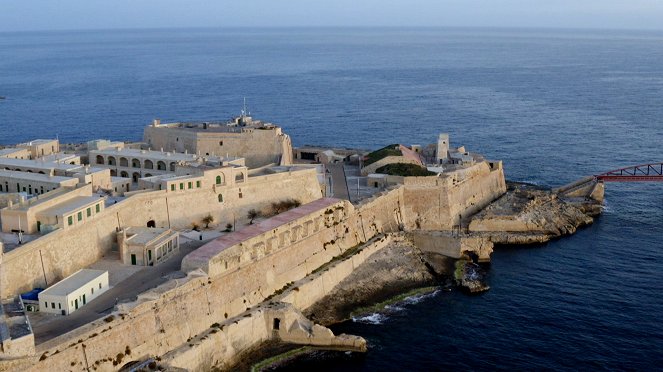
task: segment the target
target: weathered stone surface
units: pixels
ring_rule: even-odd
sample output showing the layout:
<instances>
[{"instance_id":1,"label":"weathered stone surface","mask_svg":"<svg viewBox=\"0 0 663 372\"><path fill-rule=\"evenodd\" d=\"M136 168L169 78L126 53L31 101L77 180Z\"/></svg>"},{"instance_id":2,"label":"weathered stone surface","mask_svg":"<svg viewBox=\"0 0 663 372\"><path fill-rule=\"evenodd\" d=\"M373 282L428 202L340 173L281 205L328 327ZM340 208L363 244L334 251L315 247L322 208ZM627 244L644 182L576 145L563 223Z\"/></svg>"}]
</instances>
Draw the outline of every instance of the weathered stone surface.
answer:
<instances>
[{"instance_id":1,"label":"weathered stone surface","mask_svg":"<svg viewBox=\"0 0 663 372\"><path fill-rule=\"evenodd\" d=\"M538 189L528 185L516 184L511 186L507 193L472 218L469 227L470 233L478 233L487 237L496 244L522 244L541 243L560 236L573 234L579 227L593 223L593 217L601 212L601 207L600 203L590 198L576 197L572 198L562 197L551 191Z\"/></svg>"},{"instance_id":2,"label":"weathered stone surface","mask_svg":"<svg viewBox=\"0 0 663 372\"><path fill-rule=\"evenodd\" d=\"M435 277L427 267L419 253L412 243L405 240L401 240L392 243L368 258L364 264L360 266L336 286L323 298L305 311L305 315L314 322L326 325L332 324L349 318L351 312L358 308L372 305L412 289L430 285L435 283Z\"/></svg>"}]
</instances>

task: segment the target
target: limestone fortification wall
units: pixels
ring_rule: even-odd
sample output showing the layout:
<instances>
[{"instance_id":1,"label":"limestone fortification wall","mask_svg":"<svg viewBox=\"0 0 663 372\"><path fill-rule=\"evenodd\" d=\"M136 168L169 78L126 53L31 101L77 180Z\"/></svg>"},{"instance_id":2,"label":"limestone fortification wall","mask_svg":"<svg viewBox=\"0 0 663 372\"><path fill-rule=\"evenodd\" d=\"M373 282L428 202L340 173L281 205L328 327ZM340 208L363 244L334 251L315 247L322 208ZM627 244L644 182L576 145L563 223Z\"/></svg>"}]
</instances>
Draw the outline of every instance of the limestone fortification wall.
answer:
<instances>
[{"instance_id":1,"label":"limestone fortification wall","mask_svg":"<svg viewBox=\"0 0 663 372\"><path fill-rule=\"evenodd\" d=\"M207 154L211 155L245 157L248 168L253 168L272 163L280 163L284 165L292 163L292 147L290 137L282 132L279 127L267 129L243 128L238 132L195 131L190 129L162 125L160 126L147 126L144 131L144 139L153 149L158 150L181 152L197 153L203 155Z\"/></svg>"},{"instance_id":2,"label":"limestone fortification wall","mask_svg":"<svg viewBox=\"0 0 663 372\"><path fill-rule=\"evenodd\" d=\"M153 290L141 294L135 303L121 305L112 319L96 321L38 346L37 356L23 360L25 370L82 370L93 365L99 370L114 370L129 361L165 354L173 350L197 346L191 341L195 336L208 331L213 323L233 322L214 337L220 344L210 359L226 358L230 360L267 337L263 319L250 317L233 319L275 294L290 283L296 283L291 290L276 298L291 303L297 308L305 309L327 293L373 253L388 243L380 237L366 245L363 250L314 274L321 266L380 233L415 228L418 222L422 229L446 228L453 223L452 216L457 211L464 213L478 208L501 194L505 188L502 170L492 170L488 167L476 167L476 173L455 181L448 178L413 180L354 207L346 202L338 202L251 238L241 245L234 246L210 257L208 263L190 261L188 277L181 279L174 279ZM153 203L140 217L144 219L148 213L160 224L168 217L160 210L167 209L165 200L148 198L148 193L129 198L135 203ZM204 368L203 360L211 344L197 353L183 353L176 365ZM109 216L131 221L136 208L123 207L119 204L107 209ZM261 190L272 197L275 183L266 181L262 188L256 184L256 191ZM187 200L181 200L176 208L168 201L172 221L173 208L183 209ZM108 220L112 236L116 226ZM189 214L181 219L182 223L194 216ZM77 243L83 248L93 250L86 244ZM46 246L31 252L46 251ZM0 363L0 370L7 366Z\"/></svg>"},{"instance_id":3,"label":"limestone fortification wall","mask_svg":"<svg viewBox=\"0 0 663 372\"><path fill-rule=\"evenodd\" d=\"M134 304L122 305L120 309L121 314L108 321L100 320L38 346L39 358L47 358L29 368L33 370L43 369L47 365L55 370L66 370L74 366L78 369L95 364L101 370L117 369L108 358L117 359L116 355L131 349L131 358L147 355L161 355L185 343L191 338L209 328L211 324L231 318L260 303L288 283L301 280L322 265L361 243L358 236L348 232L356 227L348 216L352 214L353 206L346 202L340 202L319 212L325 216L325 220L317 233L313 233L281 250L275 250L262 257L255 257L251 265L240 265L237 269L220 272L213 276L208 276L201 270L191 271L187 278L172 280L153 290L140 295ZM254 335L238 331L234 338L255 341ZM264 236L271 237L273 232L267 231ZM296 220L290 228L295 228Z\"/></svg>"},{"instance_id":4,"label":"limestone fortification wall","mask_svg":"<svg viewBox=\"0 0 663 372\"><path fill-rule=\"evenodd\" d=\"M243 223L249 209L265 209L277 195L283 199L292 198L304 203L320 198L321 192L314 169L304 170L250 178L247 182L231 186L171 193L164 190L137 194L117 204L110 206L88 223L62 230L57 230L5 254L0 272L0 294L4 298L38 287L51 285L74 272L95 262L103 256L109 254L114 246L116 229L128 226L146 226L147 222L153 220L157 227L188 228L194 222L201 224L202 219L210 213L221 227L228 223ZM223 194L223 202L219 203L217 194Z\"/></svg>"},{"instance_id":5,"label":"limestone fortification wall","mask_svg":"<svg viewBox=\"0 0 663 372\"><path fill-rule=\"evenodd\" d=\"M470 215L475 213L506 192L506 185L503 170L499 168L491 169L487 163L483 162L447 177L406 177L403 189L403 213L405 217L405 225L407 229L440 230L449 230L459 223L459 217L465 218Z\"/></svg>"}]
</instances>

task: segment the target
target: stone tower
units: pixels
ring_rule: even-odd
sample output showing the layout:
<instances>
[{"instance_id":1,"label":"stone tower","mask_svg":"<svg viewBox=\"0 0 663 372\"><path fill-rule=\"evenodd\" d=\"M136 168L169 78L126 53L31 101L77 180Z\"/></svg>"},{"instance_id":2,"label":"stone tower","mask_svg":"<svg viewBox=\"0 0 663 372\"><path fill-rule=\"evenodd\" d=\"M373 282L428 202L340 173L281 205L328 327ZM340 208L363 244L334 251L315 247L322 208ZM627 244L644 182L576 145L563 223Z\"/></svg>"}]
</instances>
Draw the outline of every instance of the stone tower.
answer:
<instances>
[{"instance_id":1,"label":"stone tower","mask_svg":"<svg viewBox=\"0 0 663 372\"><path fill-rule=\"evenodd\" d=\"M448 159L449 143L449 134L445 133L441 133L438 138L437 149L436 157L437 157L438 164L446 163Z\"/></svg>"}]
</instances>

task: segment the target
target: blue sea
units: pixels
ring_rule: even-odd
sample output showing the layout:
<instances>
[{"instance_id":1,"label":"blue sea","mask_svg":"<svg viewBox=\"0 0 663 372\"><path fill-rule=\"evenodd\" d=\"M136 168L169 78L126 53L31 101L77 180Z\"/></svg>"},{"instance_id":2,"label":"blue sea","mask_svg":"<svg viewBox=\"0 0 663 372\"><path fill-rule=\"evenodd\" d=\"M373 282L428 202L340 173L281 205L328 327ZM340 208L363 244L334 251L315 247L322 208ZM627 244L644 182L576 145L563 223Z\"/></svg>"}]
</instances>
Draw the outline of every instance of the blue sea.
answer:
<instances>
[{"instance_id":1,"label":"blue sea","mask_svg":"<svg viewBox=\"0 0 663 372\"><path fill-rule=\"evenodd\" d=\"M227 119L239 113L245 96L254 117L281 125L297 145L311 144L375 148L391 143L420 144L434 142L439 132L449 132L452 143L503 161L509 179L554 187L588 175L628 165L663 161L663 32L511 29L246 29L119 30L115 31L0 33L0 97L0 145L56 136L63 142L78 142L96 138L141 140L143 127L156 117L163 121ZM616 184L607 184L605 214L575 235L539 246L501 247L494 253L488 279L492 289L483 295L469 296L456 292L440 292L407 301L384 313L335 326L335 331L363 335L370 345L368 354L320 353L285 367L291 369L361 371L384 370L653 370L663 366L663 183Z\"/></svg>"}]
</instances>

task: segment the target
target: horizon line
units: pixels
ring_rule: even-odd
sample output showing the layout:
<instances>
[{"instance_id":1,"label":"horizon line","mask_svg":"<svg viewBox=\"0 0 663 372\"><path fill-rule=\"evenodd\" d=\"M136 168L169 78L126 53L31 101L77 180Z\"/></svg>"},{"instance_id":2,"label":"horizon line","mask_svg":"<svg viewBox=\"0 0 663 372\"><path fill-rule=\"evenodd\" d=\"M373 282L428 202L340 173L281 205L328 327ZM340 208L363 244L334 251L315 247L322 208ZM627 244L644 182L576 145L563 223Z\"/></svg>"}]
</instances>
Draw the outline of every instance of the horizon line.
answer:
<instances>
[{"instance_id":1,"label":"horizon line","mask_svg":"<svg viewBox=\"0 0 663 372\"><path fill-rule=\"evenodd\" d=\"M0 30L0 34L23 33L68 32L91 32L114 31L152 31L175 30L239 30L250 31L254 30L321 29L356 29L367 30L376 29L401 30L454 29L496 30L561 31L586 31L659 32L663 31L663 28L620 28L594 27L590 26L586 27L548 26L534 26L472 25L462 26L456 25L436 26L374 25L370 26L360 25L321 25L265 26L248 26L234 25L232 26L185 26L163 27L117 27L95 28L64 28L42 29L10 30Z\"/></svg>"}]
</instances>

